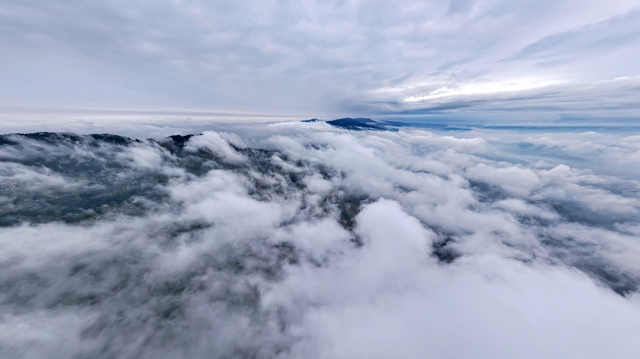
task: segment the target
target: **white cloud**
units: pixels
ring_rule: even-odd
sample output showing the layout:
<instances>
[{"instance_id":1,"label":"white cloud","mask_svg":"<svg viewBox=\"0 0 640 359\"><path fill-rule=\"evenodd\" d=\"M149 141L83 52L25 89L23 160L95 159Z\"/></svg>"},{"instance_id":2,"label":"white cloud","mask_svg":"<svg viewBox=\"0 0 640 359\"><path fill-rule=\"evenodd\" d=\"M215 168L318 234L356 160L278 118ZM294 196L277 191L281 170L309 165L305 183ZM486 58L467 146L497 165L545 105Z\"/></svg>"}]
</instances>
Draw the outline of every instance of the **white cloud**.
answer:
<instances>
[{"instance_id":1,"label":"white cloud","mask_svg":"<svg viewBox=\"0 0 640 359\"><path fill-rule=\"evenodd\" d=\"M454 88L442 87L431 92L425 95L413 95L404 99L405 102L415 102L454 96L475 95L480 95L500 93L509 93L545 87L558 84L560 82L554 81L543 81L521 80L515 80L515 81L499 83L489 83L469 85L465 85L459 88Z\"/></svg>"},{"instance_id":2,"label":"white cloud","mask_svg":"<svg viewBox=\"0 0 640 359\"><path fill-rule=\"evenodd\" d=\"M508 192L521 196L526 196L540 184L540 179L534 172L529 169L524 169L516 167L496 168L481 163L466 170L467 175L471 178L481 180L493 185L498 185Z\"/></svg>"},{"instance_id":3,"label":"white cloud","mask_svg":"<svg viewBox=\"0 0 640 359\"><path fill-rule=\"evenodd\" d=\"M241 353L261 358L446 357L521 357L632 358L637 354L640 316L637 294L640 277L638 235L638 182L593 170L565 165L539 165L539 158L554 162L554 156L530 158L513 150L508 157L499 153L520 140L564 148L587 146L603 151L603 156L633 147L634 137L614 142L611 137L574 134L532 136L477 131L445 136L414 129L394 132L341 130L322 123L282 123L229 127L227 132L208 132L191 138L181 150L165 141L112 145L86 137L61 137L52 142L18 136L2 137L18 144L3 144L2 163L13 170L0 175L21 185L34 181L33 175L13 176L47 166L39 175L42 183L59 183L56 194L45 193L38 185L29 191L2 192L19 210L3 213L18 218L0 230L0 306L6 318L0 325L0 353L44 358L76 355L153 358L192 357L227 357ZM94 180L116 178L86 202L77 202L85 192L73 183L76 177ZM50 208L72 210L77 204L102 214L71 222ZM57 164L82 164L92 160L94 175L71 166L61 171ZM31 161L45 152L46 162ZM38 193L38 206L29 198ZM135 187L146 181L149 187Z\"/></svg>"},{"instance_id":4,"label":"white cloud","mask_svg":"<svg viewBox=\"0 0 640 359\"><path fill-rule=\"evenodd\" d=\"M200 136L195 137L193 141L189 141L187 145L187 149L195 150L199 147L207 148L207 149L229 161L234 162L241 162L245 160L243 156L230 146L230 142L241 144L242 142L238 137L223 133L222 134L211 131L206 131ZM231 138L231 141L227 140Z\"/></svg>"}]
</instances>

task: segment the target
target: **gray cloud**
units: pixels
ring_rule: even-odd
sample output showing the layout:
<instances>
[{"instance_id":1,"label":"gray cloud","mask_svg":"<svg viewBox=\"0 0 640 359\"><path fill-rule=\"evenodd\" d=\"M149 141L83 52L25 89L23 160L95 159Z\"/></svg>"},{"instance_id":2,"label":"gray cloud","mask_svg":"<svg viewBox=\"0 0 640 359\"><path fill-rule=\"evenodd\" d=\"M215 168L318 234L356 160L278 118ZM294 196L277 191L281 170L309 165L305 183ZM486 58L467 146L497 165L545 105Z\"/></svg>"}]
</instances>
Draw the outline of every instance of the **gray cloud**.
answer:
<instances>
[{"instance_id":1,"label":"gray cloud","mask_svg":"<svg viewBox=\"0 0 640 359\"><path fill-rule=\"evenodd\" d=\"M398 2L305 2L298 4L277 2L173 1L153 2L76 2L4 1L1 11L2 82L3 107L75 107L156 110L182 109L282 113L396 112L432 109L440 111L501 109L580 110L584 104L600 104L609 111L622 107L636 111L636 86L610 88L597 82L639 75L633 58L638 46L633 25L637 20L636 5L627 1L576 3L569 1L554 2L454 1L449 3L406 1ZM615 100L626 92L627 103L618 105ZM430 99L434 91L446 96ZM559 90L564 98L555 99ZM423 100L406 102L411 97Z\"/></svg>"},{"instance_id":2,"label":"gray cloud","mask_svg":"<svg viewBox=\"0 0 640 359\"><path fill-rule=\"evenodd\" d=\"M598 23L585 25L566 32L552 35L544 38L523 48L513 59L531 57L539 59L539 66L550 66L556 63L562 63L605 55L635 42L639 30L634 25L638 20L640 14L637 10L617 16Z\"/></svg>"}]
</instances>

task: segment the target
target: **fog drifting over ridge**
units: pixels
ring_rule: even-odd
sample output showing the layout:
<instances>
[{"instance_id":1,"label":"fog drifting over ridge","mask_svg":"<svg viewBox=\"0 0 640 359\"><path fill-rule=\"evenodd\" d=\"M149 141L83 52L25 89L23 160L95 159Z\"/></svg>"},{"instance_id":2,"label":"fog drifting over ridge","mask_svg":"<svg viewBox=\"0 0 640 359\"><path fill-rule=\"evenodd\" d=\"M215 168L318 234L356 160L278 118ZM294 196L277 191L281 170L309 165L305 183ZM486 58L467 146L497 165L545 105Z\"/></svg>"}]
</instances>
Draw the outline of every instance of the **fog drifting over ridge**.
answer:
<instances>
[{"instance_id":1,"label":"fog drifting over ridge","mask_svg":"<svg viewBox=\"0 0 640 359\"><path fill-rule=\"evenodd\" d=\"M112 1L107 3L87 0L80 1L4 0L0 9L0 104L3 113L15 108L85 108L96 109L237 111L252 113L298 114L401 114L494 111L512 111L515 118L527 111L613 115L638 116L638 67L640 2L627 0L599 1L506 1L502 0L402 1L303 1L294 3L278 1Z\"/></svg>"},{"instance_id":2,"label":"fog drifting over ridge","mask_svg":"<svg viewBox=\"0 0 640 359\"><path fill-rule=\"evenodd\" d=\"M346 131L321 122L307 123L291 122L229 127L227 131L207 131L198 136L136 141L117 136L60 134L2 135L0 143L0 167L2 218L0 235L1 295L0 349L5 357L72 358L352 358L356 357L633 358L640 348L639 243L640 184L636 179L640 137L593 133L517 133L477 130L452 136L407 127L392 131Z\"/></svg>"}]
</instances>

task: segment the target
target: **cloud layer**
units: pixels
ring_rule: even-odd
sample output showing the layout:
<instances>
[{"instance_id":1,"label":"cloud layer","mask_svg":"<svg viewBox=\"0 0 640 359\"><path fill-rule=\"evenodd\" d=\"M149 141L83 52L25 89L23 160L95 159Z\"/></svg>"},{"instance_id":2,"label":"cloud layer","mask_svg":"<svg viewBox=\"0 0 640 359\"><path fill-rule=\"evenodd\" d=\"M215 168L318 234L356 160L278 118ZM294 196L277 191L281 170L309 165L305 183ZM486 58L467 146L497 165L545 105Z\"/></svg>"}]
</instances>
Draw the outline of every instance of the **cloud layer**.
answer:
<instances>
[{"instance_id":1,"label":"cloud layer","mask_svg":"<svg viewBox=\"0 0 640 359\"><path fill-rule=\"evenodd\" d=\"M0 300L3 316L0 325L0 354L9 357L233 358L478 357L634 358L639 349L640 309L638 301L640 184L626 168L638 158L637 137L613 138L596 134L530 135L515 142L497 133L471 133L455 137L404 128L396 132L340 130L320 122L257 125L236 131L140 141L117 136L58 134L5 135L0 138L2 226L0 233ZM597 174L577 157L587 149L612 163L609 174ZM531 154L532 145L546 150Z\"/></svg>"},{"instance_id":2,"label":"cloud layer","mask_svg":"<svg viewBox=\"0 0 640 359\"><path fill-rule=\"evenodd\" d=\"M638 1L511 1L490 0L414 1L303 1L295 4L281 1L158 1L75 2L30 0L26 1L4 1L0 14L0 46L4 49L0 65L0 92L5 113L12 107L63 107L159 110L177 109L308 114L361 113L429 113L456 110L529 110L563 112L600 111L638 116L638 67L635 60L638 52Z\"/></svg>"}]
</instances>

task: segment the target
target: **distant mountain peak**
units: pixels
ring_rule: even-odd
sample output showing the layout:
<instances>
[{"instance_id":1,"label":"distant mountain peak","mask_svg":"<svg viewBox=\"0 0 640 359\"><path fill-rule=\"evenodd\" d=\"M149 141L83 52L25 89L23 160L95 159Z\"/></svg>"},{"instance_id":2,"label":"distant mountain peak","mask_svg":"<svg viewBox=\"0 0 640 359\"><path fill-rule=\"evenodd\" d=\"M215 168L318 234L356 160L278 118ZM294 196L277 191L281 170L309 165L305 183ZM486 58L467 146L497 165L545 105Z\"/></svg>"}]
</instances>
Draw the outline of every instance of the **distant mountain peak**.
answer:
<instances>
[{"instance_id":1,"label":"distant mountain peak","mask_svg":"<svg viewBox=\"0 0 640 359\"><path fill-rule=\"evenodd\" d=\"M324 121L325 122L335 127L356 131L369 130L379 130L384 131L393 130L385 124L379 123L369 118L341 118L334 120L328 121ZM311 122L319 122L323 120L315 119L303 120L302 122L310 123Z\"/></svg>"}]
</instances>

